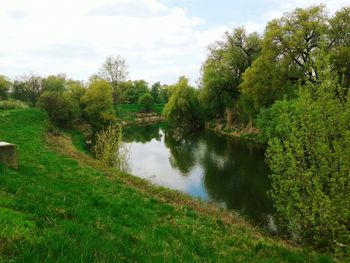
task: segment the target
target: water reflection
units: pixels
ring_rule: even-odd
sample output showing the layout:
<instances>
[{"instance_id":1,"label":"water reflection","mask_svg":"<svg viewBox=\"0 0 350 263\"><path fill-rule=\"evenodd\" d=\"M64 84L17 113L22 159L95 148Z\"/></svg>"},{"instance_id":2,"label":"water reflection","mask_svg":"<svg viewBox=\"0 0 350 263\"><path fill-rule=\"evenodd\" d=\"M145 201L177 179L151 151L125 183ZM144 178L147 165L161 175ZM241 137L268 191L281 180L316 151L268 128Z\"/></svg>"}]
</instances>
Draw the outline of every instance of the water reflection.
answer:
<instances>
[{"instance_id":1,"label":"water reflection","mask_svg":"<svg viewBox=\"0 0 350 263\"><path fill-rule=\"evenodd\" d=\"M266 193L270 185L268 178L268 168L264 161L264 150L261 146L252 143L235 140L218 135L208 131L203 131L190 135L183 135L165 125L158 124L149 126L129 127L124 131L126 143L130 150L129 166L133 174L151 180L155 183L174 189L182 191L205 200L211 200L222 204L228 208L236 210L245 215L254 223L268 227L271 223L272 205Z\"/></svg>"}]
</instances>

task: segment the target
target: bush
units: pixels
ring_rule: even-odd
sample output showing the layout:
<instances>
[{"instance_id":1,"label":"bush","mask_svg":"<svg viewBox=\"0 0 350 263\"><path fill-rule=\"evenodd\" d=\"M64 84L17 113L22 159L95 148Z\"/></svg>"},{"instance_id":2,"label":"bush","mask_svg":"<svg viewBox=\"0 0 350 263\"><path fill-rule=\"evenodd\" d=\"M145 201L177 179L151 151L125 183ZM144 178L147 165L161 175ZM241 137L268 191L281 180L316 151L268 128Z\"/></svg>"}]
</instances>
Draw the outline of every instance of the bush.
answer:
<instances>
[{"instance_id":1,"label":"bush","mask_svg":"<svg viewBox=\"0 0 350 263\"><path fill-rule=\"evenodd\" d=\"M79 118L80 114L80 110L78 105L69 97L67 93L55 92L44 92L40 97L38 102L38 106L42 108L47 112L50 119L53 123L59 127L69 127Z\"/></svg>"},{"instance_id":2,"label":"bush","mask_svg":"<svg viewBox=\"0 0 350 263\"><path fill-rule=\"evenodd\" d=\"M0 109L24 109L30 107L27 104L21 101L17 100L3 100L5 101L0 101Z\"/></svg>"},{"instance_id":3,"label":"bush","mask_svg":"<svg viewBox=\"0 0 350 263\"><path fill-rule=\"evenodd\" d=\"M293 100L283 100L281 101L276 101L270 108L261 110L257 117L256 124L260 131L260 140L265 143L271 139L276 137L281 138L287 133L286 127L283 121L286 112L293 112L295 104Z\"/></svg>"},{"instance_id":4,"label":"bush","mask_svg":"<svg viewBox=\"0 0 350 263\"><path fill-rule=\"evenodd\" d=\"M86 119L95 129L99 129L108 124L116 122L116 115L113 102L113 90L111 85L107 81L103 80L94 80L90 85L82 99L83 109L84 115Z\"/></svg>"},{"instance_id":5,"label":"bush","mask_svg":"<svg viewBox=\"0 0 350 263\"><path fill-rule=\"evenodd\" d=\"M140 103L143 107L143 110L149 112L151 108L154 101L154 100L153 96L149 93L146 93L142 95L139 99L139 105Z\"/></svg>"},{"instance_id":6,"label":"bush","mask_svg":"<svg viewBox=\"0 0 350 263\"><path fill-rule=\"evenodd\" d=\"M121 126L109 125L102 130L96 134L95 144L93 148L96 158L100 160L109 166L117 167L119 169L123 171L127 171L127 153L126 149L123 144L122 139L122 130Z\"/></svg>"},{"instance_id":7,"label":"bush","mask_svg":"<svg viewBox=\"0 0 350 263\"><path fill-rule=\"evenodd\" d=\"M330 249L334 251L345 250L349 253L350 239L350 200L349 196L350 190L350 96L346 97L342 89L328 76L316 84L309 84L300 91L299 96L292 107L280 107L280 115L276 120L276 127L283 127L283 132L274 134L275 138L270 140L267 154L268 162L272 172L272 187L271 196L279 213L286 222L290 230L298 236L304 243L313 245L319 248ZM285 105L282 101L280 105Z\"/></svg>"}]
</instances>

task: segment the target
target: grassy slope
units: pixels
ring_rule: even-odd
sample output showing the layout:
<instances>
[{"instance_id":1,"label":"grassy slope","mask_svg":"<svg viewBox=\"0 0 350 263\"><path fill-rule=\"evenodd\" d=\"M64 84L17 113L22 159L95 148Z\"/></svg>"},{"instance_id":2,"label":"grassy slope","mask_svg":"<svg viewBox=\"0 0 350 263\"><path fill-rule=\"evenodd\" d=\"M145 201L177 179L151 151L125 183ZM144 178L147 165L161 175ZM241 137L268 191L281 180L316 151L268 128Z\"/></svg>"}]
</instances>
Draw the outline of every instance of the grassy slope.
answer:
<instances>
[{"instance_id":1,"label":"grassy slope","mask_svg":"<svg viewBox=\"0 0 350 263\"><path fill-rule=\"evenodd\" d=\"M328 262L327 258L291 248L280 242L263 237L251 228L227 223L212 215L195 211L189 206L177 206L166 202L166 197L152 195L147 191L142 191L123 182L123 175L111 177L76 161L48 150L45 144L44 136L47 119L44 113L37 109L26 110L0 111L0 140L17 143L19 147L20 165L18 172L0 166L0 261L8 261L13 258L17 262L115 262L119 261L132 262L201 262L205 261L234 262Z\"/></svg>"}]
</instances>

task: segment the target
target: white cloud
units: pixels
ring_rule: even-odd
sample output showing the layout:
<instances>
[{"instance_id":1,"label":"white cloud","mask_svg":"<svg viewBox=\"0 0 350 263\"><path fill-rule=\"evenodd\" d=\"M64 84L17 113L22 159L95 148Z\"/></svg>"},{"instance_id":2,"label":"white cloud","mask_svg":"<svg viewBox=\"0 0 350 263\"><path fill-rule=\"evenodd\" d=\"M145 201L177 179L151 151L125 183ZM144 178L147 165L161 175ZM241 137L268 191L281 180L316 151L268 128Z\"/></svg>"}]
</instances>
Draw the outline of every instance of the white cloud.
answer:
<instances>
[{"instance_id":1,"label":"white cloud","mask_svg":"<svg viewBox=\"0 0 350 263\"><path fill-rule=\"evenodd\" d=\"M0 72L11 77L30 72L46 75L64 72L71 77L79 79L87 79L89 75L97 72L105 57L109 55L120 54L130 63L131 78L141 78L151 82L160 80L166 82L174 82L179 75L185 74L193 78L197 78L202 57L197 54L204 54L208 44L218 39L224 31L224 26L207 30L200 29L204 23L202 19L188 16L185 10L178 8L170 8L158 0L77 0L73 1L63 0L34 0L30 1L20 0L0 1L1 7L0 14L0 31L2 35L0 55Z\"/></svg>"}]
</instances>

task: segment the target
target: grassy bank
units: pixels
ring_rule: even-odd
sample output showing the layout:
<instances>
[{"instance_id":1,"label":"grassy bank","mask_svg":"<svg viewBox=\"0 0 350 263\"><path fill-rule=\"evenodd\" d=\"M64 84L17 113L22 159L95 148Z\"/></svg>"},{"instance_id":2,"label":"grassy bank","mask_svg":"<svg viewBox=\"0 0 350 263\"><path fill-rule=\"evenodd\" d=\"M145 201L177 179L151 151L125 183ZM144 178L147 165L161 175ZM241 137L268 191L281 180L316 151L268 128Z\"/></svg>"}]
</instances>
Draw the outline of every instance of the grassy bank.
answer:
<instances>
[{"instance_id":1,"label":"grassy bank","mask_svg":"<svg viewBox=\"0 0 350 263\"><path fill-rule=\"evenodd\" d=\"M69 137L46 136L47 116L39 109L0 111L0 140L18 144L19 156L19 168L17 172L0 165L0 261L33 262L331 262L328 258L309 251L299 249L285 243L264 236L238 217L208 204L203 204L182 194L152 185L140 179L116 172L102 165L74 147Z\"/></svg>"}]
</instances>

